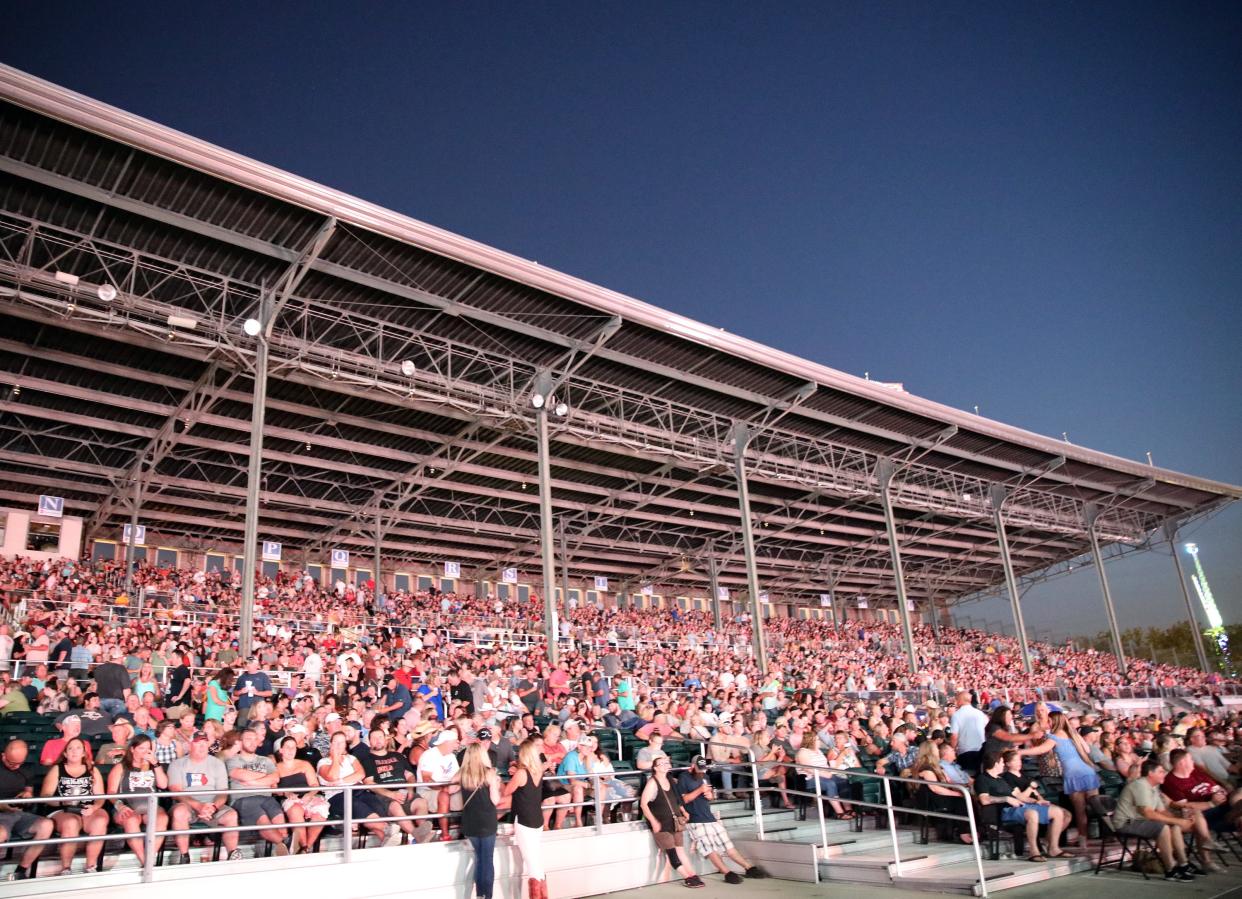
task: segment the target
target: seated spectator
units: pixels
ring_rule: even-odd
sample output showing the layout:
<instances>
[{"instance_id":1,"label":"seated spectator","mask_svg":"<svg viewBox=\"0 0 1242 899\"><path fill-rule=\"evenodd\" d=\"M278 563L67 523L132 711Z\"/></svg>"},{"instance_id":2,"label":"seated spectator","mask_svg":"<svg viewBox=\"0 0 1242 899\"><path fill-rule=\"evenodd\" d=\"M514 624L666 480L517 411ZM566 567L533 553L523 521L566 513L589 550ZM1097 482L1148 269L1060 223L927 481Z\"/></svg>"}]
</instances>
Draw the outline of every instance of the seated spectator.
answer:
<instances>
[{"instance_id":1,"label":"seated spectator","mask_svg":"<svg viewBox=\"0 0 1242 899\"><path fill-rule=\"evenodd\" d=\"M1235 786L1235 779L1239 772L1239 765L1232 762L1220 747L1209 742L1207 733L1203 727L1193 727L1186 733L1187 747L1195 766L1201 769L1221 785L1228 789Z\"/></svg>"},{"instance_id":2,"label":"seated spectator","mask_svg":"<svg viewBox=\"0 0 1242 899\"><path fill-rule=\"evenodd\" d=\"M888 753L876 763L875 773L896 776L909 777L917 758L917 747L911 746L905 728L894 731L892 735Z\"/></svg>"},{"instance_id":3,"label":"seated spectator","mask_svg":"<svg viewBox=\"0 0 1242 899\"><path fill-rule=\"evenodd\" d=\"M310 751L298 740L305 737L305 728L300 725L291 725L289 734L277 739L275 765L279 788L320 787L315 768L318 758L316 753L314 763L302 753ZM325 822L330 814L328 799L315 790L278 794L288 823L292 825L308 822ZM323 831L323 826L291 827L291 854L312 851Z\"/></svg>"},{"instance_id":4,"label":"seated spectator","mask_svg":"<svg viewBox=\"0 0 1242 899\"><path fill-rule=\"evenodd\" d=\"M425 800L416 795L412 787L416 780L416 774L404 756L389 749L389 736L382 727L373 727L368 735L369 754L361 760L365 776L363 783L375 785L369 792L383 811L383 817L404 818L388 825L383 845L390 846L401 845L403 833L413 840L421 829L424 842L430 836L431 828L426 820L415 822L402 816L428 814L428 806Z\"/></svg>"},{"instance_id":5,"label":"seated spectator","mask_svg":"<svg viewBox=\"0 0 1242 899\"><path fill-rule=\"evenodd\" d=\"M424 787L419 788L418 794L426 803L430 813L438 814L442 840L448 840L449 826L448 812L460 810L460 786L455 783L460 767L455 753L460 743L458 734L454 728L449 728L437 734L428 749L420 755L417 767L417 783L445 785L438 788Z\"/></svg>"},{"instance_id":6,"label":"seated spectator","mask_svg":"<svg viewBox=\"0 0 1242 899\"><path fill-rule=\"evenodd\" d=\"M650 735L646 746L638 750L635 760L636 768L643 771L651 770L656 759L667 755L663 749L664 736L656 731Z\"/></svg>"},{"instance_id":7,"label":"seated spectator","mask_svg":"<svg viewBox=\"0 0 1242 899\"><path fill-rule=\"evenodd\" d=\"M1062 814L1052 817L1050 804L1041 798L1036 800L1029 790L1019 790L1004 778L1005 760L1001 753L985 753L979 776L975 779L975 790L982 806L1001 804L1000 824L1024 824L1029 855L1027 860L1038 863L1047 861L1049 857L1058 858L1069 854L1060 849L1059 840L1068 817L1061 808L1056 808ZM1049 825L1049 845L1056 849L1045 855L1040 849L1038 834L1040 825Z\"/></svg>"},{"instance_id":8,"label":"seated spectator","mask_svg":"<svg viewBox=\"0 0 1242 899\"><path fill-rule=\"evenodd\" d=\"M24 740L14 739L7 744L0 755L0 846L10 841L44 840L51 837L54 827L53 820L33 814L33 805L7 805L4 800L33 798L33 785L23 768L28 756L28 745ZM23 850L13 877L19 881L31 877L34 864L42 853L44 846L31 846Z\"/></svg>"},{"instance_id":9,"label":"seated spectator","mask_svg":"<svg viewBox=\"0 0 1242 899\"><path fill-rule=\"evenodd\" d=\"M131 739L121 760L109 773L106 790L110 794L150 794L167 791L168 783L165 771L155 762L151 739L144 735L136 735ZM128 834L139 834L148 822L151 807L143 799L125 798L112 800L114 823ZM126 842L140 865L144 865L145 851L144 838L135 835ZM161 831L167 830L168 818L164 810L156 804L154 826ZM153 848L157 856L164 837L156 836Z\"/></svg>"},{"instance_id":10,"label":"seated spectator","mask_svg":"<svg viewBox=\"0 0 1242 899\"><path fill-rule=\"evenodd\" d=\"M589 767L592 774L599 775L597 781L603 791L604 813L607 820L619 820L621 815L629 813L636 795L636 787L618 778L608 754L597 746Z\"/></svg>"},{"instance_id":11,"label":"seated spectator","mask_svg":"<svg viewBox=\"0 0 1242 899\"><path fill-rule=\"evenodd\" d=\"M72 800L52 805L49 816L55 824L58 837L67 839L85 833L89 836L100 836L107 832L108 815L103 805L104 781L99 771L93 764L88 753L89 747L79 736L68 739L45 775L40 795L44 797L58 797ZM92 840L85 843L86 872L95 870L104 847L103 840ZM82 844L71 842L59 846L61 873L70 873L74 856Z\"/></svg>"},{"instance_id":12,"label":"seated spectator","mask_svg":"<svg viewBox=\"0 0 1242 899\"><path fill-rule=\"evenodd\" d=\"M274 762L270 757L257 754L260 737L255 730L229 731L221 741L220 757L224 760L231 790L270 789L276 788L278 780ZM277 856L289 855L288 834L283 827L285 820L280 803L270 792L237 796L233 802L241 826L264 826L259 832L260 837L269 842Z\"/></svg>"},{"instance_id":13,"label":"seated spectator","mask_svg":"<svg viewBox=\"0 0 1242 899\"><path fill-rule=\"evenodd\" d=\"M338 788L360 784L366 775L359 760L348 752L347 736L343 730L339 730L332 736L328 749L328 754L318 762L316 772L317 778L324 787L332 820L343 821L347 792L351 803L351 818L380 839L384 839L388 829L385 823L373 820L382 816L384 810L374 799L369 791L361 790L349 791ZM347 834L346 839L352 839L352 834Z\"/></svg>"},{"instance_id":14,"label":"seated spectator","mask_svg":"<svg viewBox=\"0 0 1242 899\"><path fill-rule=\"evenodd\" d=\"M1126 783L1119 798L1113 817L1113 825L1119 833L1140 836L1155 843L1162 863L1166 871L1165 881L1192 881L1195 876L1187 860L1184 835L1192 831L1194 825L1190 818L1171 814L1161 788L1167 773L1158 758L1150 757L1142 763L1139 777Z\"/></svg>"},{"instance_id":15,"label":"seated spectator","mask_svg":"<svg viewBox=\"0 0 1242 899\"><path fill-rule=\"evenodd\" d=\"M169 720L163 720L156 727L156 737L153 745L156 761L167 769L171 763L185 754L188 748L178 737L176 722Z\"/></svg>"},{"instance_id":16,"label":"seated spectator","mask_svg":"<svg viewBox=\"0 0 1242 899\"><path fill-rule=\"evenodd\" d=\"M69 741L81 737L82 726L81 719L78 715L68 714L58 720L57 725L61 732L61 736L48 740L44 745L40 755L40 764L46 766L54 764L61 755ZM92 759L92 752L89 744L84 744L88 761Z\"/></svg>"},{"instance_id":17,"label":"seated spectator","mask_svg":"<svg viewBox=\"0 0 1242 899\"><path fill-rule=\"evenodd\" d=\"M195 822L211 826L236 827L239 819L236 811L228 805L229 776L224 762L209 754L210 739L206 731L197 731L191 737L187 754L175 758L169 765L167 772L169 791L181 795L172 807L170 816L173 830L186 830ZM221 834L222 844L229 860L238 860L243 856L238 848L239 832L233 831ZM182 865L189 863L189 834L182 834L174 838Z\"/></svg>"},{"instance_id":18,"label":"seated spectator","mask_svg":"<svg viewBox=\"0 0 1242 899\"><path fill-rule=\"evenodd\" d=\"M575 743L573 750L565 755L557 769L557 775L569 778L559 782L569 789L568 806L557 810L556 829L561 829L571 810L577 827L583 827L582 805L591 789L591 779L581 776L590 772L594 755L598 745L594 736L588 735L579 738Z\"/></svg>"},{"instance_id":19,"label":"seated spectator","mask_svg":"<svg viewBox=\"0 0 1242 899\"><path fill-rule=\"evenodd\" d=\"M944 768L946 756L955 758L955 750L947 743L939 745L930 739L920 746L911 776L928 782L925 788L928 793L927 809L965 817L967 813L967 797L959 790L945 785L962 782L952 780ZM933 823L940 832L952 825L962 843L972 843L972 838L968 821L950 821L942 819Z\"/></svg>"},{"instance_id":20,"label":"seated spectator","mask_svg":"<svg viewBox=\"0 0 1242 899\"><path fill-rule=\"evenodd\" d=\"M1242 789L1228 793L1220 785L1201 770L1195 767L1193 758L1185 748L1170 751L1171 770L1167 773L1161 786L1161 791L1168 799L1173 810L1193 819L1200 844L1211 850L1216 849L1211 833L1235 832L1238 817L1242 814Z\"/></svg>"},{"instance_id":21,"label":"seated spectator","mask_svg":"<svg viewBox=\"0 0 1242 899\"><path fill-rule=\"evenodd\" d=\"M134 734L133 725L127 716L122 715L117 717L109 726L110 741L102 745L97 756L97 764L111 766L120 762Z\"/></svg>"},{"instance_id":22,"label":"seated spectator","mask_svg":"<svg viewBox=\"0 0 1242 899\"><path fill-rule=\"evenodd\" d=\"M93 739L107 737L109 733L109 726L112 719L102 710L100 700L97 693L87 691L82 698L83 707L79 710L69 711L60 716L60 720L71 715L79 716L82 736L89 741Z\"/></svg>"},{"instance_id":23,"label":"seated spectator","mask_svg":"<svg viewBox=\"0 0 1242 899\"><path fill-rule=\"evenodd\" d=\"M839 778L831 774L828 759L818 747L818 736L814 730L808 729L803 734L800 747L795 757L797 772L805 778L807 792L816 792L816 780L821 795L826 798L838 818L851 819L855 816L839 799L840 791L848 782L844 777Z\"/></svg>"}]
</instances>

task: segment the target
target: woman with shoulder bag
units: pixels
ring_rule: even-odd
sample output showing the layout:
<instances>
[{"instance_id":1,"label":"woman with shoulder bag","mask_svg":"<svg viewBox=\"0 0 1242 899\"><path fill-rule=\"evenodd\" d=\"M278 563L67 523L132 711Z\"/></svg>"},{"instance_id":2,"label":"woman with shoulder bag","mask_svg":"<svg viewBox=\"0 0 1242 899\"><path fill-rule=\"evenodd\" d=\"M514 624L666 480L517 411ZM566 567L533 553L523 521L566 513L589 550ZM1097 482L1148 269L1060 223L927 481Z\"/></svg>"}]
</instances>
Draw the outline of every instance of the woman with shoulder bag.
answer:
<instances>
[{"instance_id":1,"label":"woman with shoulder bag","mask_svg":"<svg viewBox=\"0 0 1242 899\"><path fill-rule=\"evenodd\" d=\"M669 779L672 762L667 756L662 755L655 759L652 766L652 775L644 789L639 803L652 832L657 848L667 853L670 863L683 876L685 885L691 888L699 888L706 885L687 862L684 854L682 834L687 817L682 805L680 794L674 789Z\"/></svg>"},{"instance_id":2,"label":"woman with shoulder bag","mask_svg":"<svg viewBox=\"0 0 1242 899\"><path fill-rule=\"evenodd\" d=\"M491 766L487 754L482 745L477 743L467 747L460 773L463 801L460 823L462 836L469 841L475 853L474 896L478 899L492 899L494 880L494 852L498 821L497 807L503 804L497 773Z\"/></svg>"}]
</instances>

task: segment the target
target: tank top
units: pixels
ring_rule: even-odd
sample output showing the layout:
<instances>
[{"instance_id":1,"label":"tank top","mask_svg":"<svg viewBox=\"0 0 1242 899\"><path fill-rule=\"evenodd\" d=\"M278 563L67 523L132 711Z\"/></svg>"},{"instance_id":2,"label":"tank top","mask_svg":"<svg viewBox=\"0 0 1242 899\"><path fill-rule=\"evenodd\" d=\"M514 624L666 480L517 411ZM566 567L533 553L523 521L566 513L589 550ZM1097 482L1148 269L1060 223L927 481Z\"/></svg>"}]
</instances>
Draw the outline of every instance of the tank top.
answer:
<instances>
[{"instance_id":1,"label":"tank top","mask_svg":"<svg viewBox=\"0 0 1242 899\"><path fill-rule=\"evenodd\" d=\"M145 770L131 769L123 769L119 793L154 793L156 785L155 768Z\"/></svg>"},{"instance_id":2,"label":"tank top","mask_svg":"<svg viewBox=\"0 0 1242 899\"><path fill-rule=\"evenodd\" d=\"M460 821L461 835L466 837L496 836L498 820L496 807L491 798L489 785L485 784L467 792L463 791L463 803ZM540 825L543 818L540 814Z\"/></svg>"},{"instance_id":3,"label":"tank top","mask_svg":"<svg viewBox=\"0 0 1242 899\"><path fill-rule=\"evenodd\" d=\"M305 787L309 786L305 773L300 771L291 774L279 777L277 788L292 788ZM294 794L299 796L304 794Z\"/></svg>"},{"instance_id":4,"label":"tank top","mask_svg":"<svg viewBox=\"0 0 1242 899\"><path fill-rule=\"evenodd\" d=\"M676 811L682 807L681 797L673 787L671 781L669 789L662 788L657 779L653 778L656 787L657 795L649 805L649 809L660 825L662 831L671 832L677 829Z\"/></svg>"},{"instance_id":5,"label":"tank top","mask_svg":"<svg viewBox=\"0 0 1242 899\"><path fill-rule=\"evenodd\" d=\"M526 772L526 781L512 793L512 807L517 823L529 828L542 828L543 824L542 800L543 800L541 784L537 782Z\"/></svg>"},{"instance_id":6,"label":"tank top","mask_svg":"<svg viewBox=\"0 0 1242 899\"><path fill-rule=\"evenodd\" d=\"M81 775L75 776L68 774L64 768L60 768L54 795L58 797L82 797L79 801L73 802L57 803L55 808L70 810L82 809L90 805L92 801L93 791L93 779L89 770L85 770Z\"/></svg>"}]
</instances>

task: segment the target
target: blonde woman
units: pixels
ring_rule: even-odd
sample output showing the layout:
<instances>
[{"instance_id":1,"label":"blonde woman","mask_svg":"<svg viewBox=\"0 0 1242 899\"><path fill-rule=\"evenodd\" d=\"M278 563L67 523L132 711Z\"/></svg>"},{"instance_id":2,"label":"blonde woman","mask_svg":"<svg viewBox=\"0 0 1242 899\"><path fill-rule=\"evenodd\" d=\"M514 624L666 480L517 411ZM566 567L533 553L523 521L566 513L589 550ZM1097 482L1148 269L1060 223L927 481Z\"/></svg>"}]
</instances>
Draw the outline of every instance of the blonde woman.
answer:
<instances>
[{"instance_id":1,"label":"blonde woman","mask_svg":"<svg viewBox=\"0 0 1242 899\"><path fill-rule=\"evenodd\" d=\"M1049 717L1049 729L1045 739L1040 745L1021 751L1025 755L1037 755L1055 751L1063 772L1062 792L1070 797L1074 812L1074 820L1079 848L1087 849L1087 798L1098 794L1100 782L1096 767L1091 761L1089 752L1080 735L1070 726L1068 718L1061 711L1053 711Z\"/></svg>"},{"instance_id":2,"label":"blonde woman","mask_svg":"<svg viewBox=\"0 0 1242 899\"><path fill-rule=\"evenodd\" d=\"M951 781L941 766L940 749L934 741L928 739L919 748L911 776L928 782L925 787L929 794L928 809L964 817L967 815L965 796L961 790L948 786ZM938 831L951 825L956 827L958 838L964 843L972 843L968 822L954 821L940 819L934 823ZM951 746L948 751L953 752Z\"/></svg>"},{"instance_id":3,"label":"blonde woman","mask_svg":"<svg viewBox=\"0 0 1242 899\"><path fill-rule=\"evenodd\" d=\"M515 822L515 839L521 858L528 885L529 899L547 899L546 878L543 866L541 836L544 820L542 808L544 763L541 758L542 739L535 734L522 742L518 750L515 771L503 790L503 799L511 804Z\"/></svg>"},{"instance_id":4,"label":"blonde woman","mask_svg":"<svg viewBox=\"0 0 1242 899\"><path fill-rule=\"evenodd\" d=\"M460 823L461 833L470 843L475 855L474 892L476 899L492 899L494 880L494 852L498 819L498 807L503 803L498 777L482 744L474 743L467 748L459 774L463 799Z\"/></svg>"}]
</instances>

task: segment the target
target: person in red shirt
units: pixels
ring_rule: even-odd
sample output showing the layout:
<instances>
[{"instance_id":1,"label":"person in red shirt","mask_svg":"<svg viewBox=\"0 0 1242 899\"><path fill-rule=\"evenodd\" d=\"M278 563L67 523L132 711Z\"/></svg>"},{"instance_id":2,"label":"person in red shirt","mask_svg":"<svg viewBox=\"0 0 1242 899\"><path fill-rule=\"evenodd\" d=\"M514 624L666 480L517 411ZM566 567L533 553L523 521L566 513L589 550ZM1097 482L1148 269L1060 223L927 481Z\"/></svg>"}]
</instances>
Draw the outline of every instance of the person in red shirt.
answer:
<instances>
[{"instance_id":1,"label":"person in red shirt","mask_svg":"<svg viewBox=\"0 0 1242 899\"><path fill-rule=\"evenodd\" d=\"M1230 832L1236 830L1236 821L1242 807L1234 808L1242 798L1242 790L1236 791L1231 798L1220 785L1203 771L1195 767L1193 759L1185 749L1175 749L1170 752L1170 770L1161 789L1175 807L1181 809L1183 814L1194 816L1196 830L1202 843L1210 843L1209 833Z\"/></svg>"}]
</instances>

